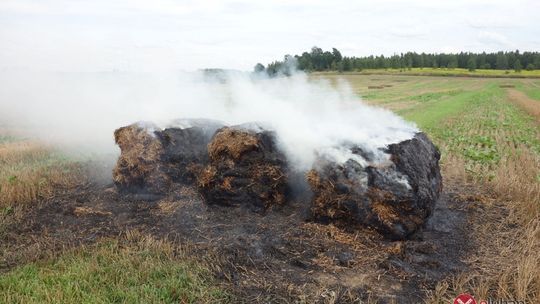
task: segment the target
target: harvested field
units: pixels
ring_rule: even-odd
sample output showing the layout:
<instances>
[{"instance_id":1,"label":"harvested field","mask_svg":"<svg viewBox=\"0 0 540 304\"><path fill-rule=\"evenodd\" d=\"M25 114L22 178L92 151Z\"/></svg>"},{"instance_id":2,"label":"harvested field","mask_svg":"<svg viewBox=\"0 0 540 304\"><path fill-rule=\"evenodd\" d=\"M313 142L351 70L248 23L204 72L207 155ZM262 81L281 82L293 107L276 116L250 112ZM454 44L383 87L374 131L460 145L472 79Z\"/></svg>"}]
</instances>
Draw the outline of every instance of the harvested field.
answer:
<instances>
[{"instance_id":1,"label":"harvested field","mask_svg":"<svg viewBox=\"0 0 540 304\"><path fill-rule=\"evenodd\" d=\"M480 216L475 220L469 221L469 237L476 241L475 250L466 260L466 268L438 283L437 288L429 293L428 303L451 303L457 294L465 292L475 295L477 299L517 299L530 303L539 302L540 273L530 266L539 262L540 238L536 229L540 220L538 171L540 173L540 132L534 118L509 99L504 89L499 88L499 84L508 84L510 80L484 79L465 79L425 77L387 76L389 81L407 78L407 82L377 93L365 90L365 85L370 82L368 76L344 76L351 84L368 102L392 109L394 104L418 98L417 91L411 89L418 87L425 91L455 90L457 84L461 90L448 98L429 99L427 103L418 103L397 112L406 118L415 122L427 132L441 150L441 165L446 191L459 194L460 199L472 200L480 203ZM510 81L518 90L533 96L536 91L530 79ZM469 212L475 209L474 204L461 206ZM531 248L536 248L536 253L531 253Z\"/></svg>"},{"instance_id":2,"label":"harvested field","mask_svg":"<svg viewBox=\"0 0 540 304\"><path fill-rule=\"evenodd\" d=\"M218 204L208 205L192 180L174 182L165 194L119 190L112 181L96 177L96 171L105 165L93 162L75 165L38 144L0 136L0 201L7 192L15 199L3 200L0 206L0 302L43 303L44 291L55 290L48 302L57 303L65 299L80 300L84 296L93 296L96 301L102 300L162 302L230 303L451 303L457 294L467 292L479 299L514 299L537 304L540 295L538 265L540 261L539 210L540 190L538 181L540 144L537 120L511 99L499 85L510 80L382 76L379 83L396 83L383 90L368 90L369 76L347 76L353 87L371 103L390 108L399 102L411 105L397 112L419 125L440 149L444 188L431 210L431 216L405 240L390 241L370 227L361 225L351 232L335 223L323 224L309 220L310 197L292 196L289 202L262 213L252 212L251 208L232 208ZM241 163L244 155L258 154L251 136L239 136L246 144L237 149L224 140L212 150L214 157ZM520 86L522 80L515 80L515 90L525 92L529 87ZM98 176L110 176L113 167L106 167ZM26 286L30 282L35 285L31 294ZM72 293L73 287L82 291L76 295ZM212 158L208 157L206 167L212 164ZM152 159L149 155L142 153L143 159ZM142 281L149 289L141 290ZM375 210L384 211L384 205Z\"/></svg>"}]
</instances>

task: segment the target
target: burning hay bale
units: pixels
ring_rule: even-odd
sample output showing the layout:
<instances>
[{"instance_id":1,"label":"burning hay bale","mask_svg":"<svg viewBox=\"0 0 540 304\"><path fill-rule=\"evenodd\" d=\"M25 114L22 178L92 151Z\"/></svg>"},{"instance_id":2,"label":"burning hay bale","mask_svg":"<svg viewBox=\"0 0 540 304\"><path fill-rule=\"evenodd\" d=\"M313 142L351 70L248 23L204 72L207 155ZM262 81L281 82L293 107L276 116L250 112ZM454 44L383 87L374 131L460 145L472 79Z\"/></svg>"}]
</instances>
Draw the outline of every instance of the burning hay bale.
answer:
<instances>
[{"instance_id":1,"label":"burning hay bale","mask_svg":"<svg viewBox=\"0 0 540 304\"><path fill-rule=\"evenodd\" d=\"M168 128L161 130L152 125L135 124L115 130L115 139L122 152L113 173L114 181L120 190L161 194L167 193L175 182L196 183L199 191L207 203L228 206L246 206L257 212L263 212L273 206L282 206L290 195L288 185L290 176L285 155L277 148L275 133L256 126L221 127L219 123L207 121L189 121L189 126ZM376 158L375 154L356 145L346 144L342 147L354 155L343 164L322 158L306 176L313 194L310 211L313 220L350 228L365 226L375 228L390 239L403 239L418 229L430 214L442 188L442 183L438 163L440 154L425 134L419 132L412 139L388 146L386 151L390 158L382 162Z\"/></svg>"},{"instance_id":2,"label":"burning hay bale","mask_svg":"<svg viewBox=\"0 0 540 304\"><path fill-rule=\"evenodd\" d=\"M138 123L117 129L114 134L116 142L121 150L121 154L113 171L113 180L119 189L130 192L144 192L162 194L168 191L171 183L176 182L190 183L194 181L194 173L192 169L197 165L206 163L208 159L206 147L212 135L221 126L218 122L196 120L190 121L184 120L184 127L174 127L161 130L154 125L142 123Z\"/></svg>"},{"instance_id":3,"label":"burning hay bale","mask_svg":"<svg viewBox=\"0 0 540 304\"><path fill-rule=\"evenodd\" d=\"M441 155L424 133L417 133L414 138L389 146L386 152L390 154L390 162L376 165L362 165L355 160L350 159L343 164L322 160L316 168L307 173L307 178L314 195L312 200L311 215L314 220L327 223L331 222L348 229L360 226L366 226L374 228L381 232L385 237L392 239L404 239L419 228L430 214L442 188L442 180L438 163ZM369 162L369 156L356 146L350 150L354 153L360 155Z\"/></svg>"},{"instance_id":4,"label":"burning hay bale","mask_svg":"<svg viewBox=\"0 0 540 304\"><path fill-rule=\"evenodd\" d=\"M164 164L160 161L163 154L163 145L155 133L157 128L155 126L141 123L138 123L117 129L114 133L115 141L121 149L121 154L113 171L113 180L119 189L129 191L138 191L143 190L154 193L161 193L167 190L171 181L165 173Z\"/></svg>"},{"instance_id":5,"label":"burning hay bale","mask_svg":"<svg viewBox=\"0 0 540 304\"><path fill-rule=\"evenodd\" d=\"M286 162L285 157L276 147L275 133L257 128L247 128L239 126L236 127L225 127L217 131L208 145L208 152L210 159L210 164L198 172L198 182L199 190L207 203L231 206L246 205L256 211L261 212L272 206L281 205L285 202L287 190L286 169Z\"/></svg>"},{"instance_id":6,"label":"burning hay bale","mask_svg":"<svg viewBox=\"0 0 540 304\"><path fill-rule=\"evenodd\" d=\"M224 125L216 121L203 119L195 119L191 120L178 120L172 123L181 127L167 128L157 134L161 140L164 151L162 158L162 162L166 163L166 174L174 181L189 184L195 183L196 179L195 174L196 169L200 166L208 163L208 159L207 146L216 130Z\"/></svg>"}]
</instances>

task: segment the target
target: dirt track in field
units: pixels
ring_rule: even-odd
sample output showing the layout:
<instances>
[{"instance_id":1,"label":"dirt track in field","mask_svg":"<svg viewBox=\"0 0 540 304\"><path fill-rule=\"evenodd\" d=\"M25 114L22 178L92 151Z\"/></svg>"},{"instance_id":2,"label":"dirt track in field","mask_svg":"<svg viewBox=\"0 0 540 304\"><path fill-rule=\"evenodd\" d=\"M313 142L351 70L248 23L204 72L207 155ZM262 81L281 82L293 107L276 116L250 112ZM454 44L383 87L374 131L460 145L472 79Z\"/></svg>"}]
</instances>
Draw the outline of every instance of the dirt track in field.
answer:
<instances>
[{"instance_id":1,"label":"dirt track in field","mask_svg":"<svg viewBox=\"0 0 540 304\"><path fill-rule=\"evenodd\" d=\"M540 101L535 100L529 97L524 93L515 89L507 89L509 101L517 105L528 113L535 118L537 122L540 122Z\"/></svg>"}]
</instances>

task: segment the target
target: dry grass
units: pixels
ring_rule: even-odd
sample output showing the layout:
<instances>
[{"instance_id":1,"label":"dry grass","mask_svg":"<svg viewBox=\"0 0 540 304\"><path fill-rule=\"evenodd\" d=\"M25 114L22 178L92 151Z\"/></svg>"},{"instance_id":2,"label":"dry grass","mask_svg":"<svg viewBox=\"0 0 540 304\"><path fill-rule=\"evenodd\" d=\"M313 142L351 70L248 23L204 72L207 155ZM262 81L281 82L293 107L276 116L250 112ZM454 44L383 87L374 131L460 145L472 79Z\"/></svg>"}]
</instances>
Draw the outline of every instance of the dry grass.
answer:
<instances>
[{"instance_id":1,"label":"dry grass","mask_svg":"<svg viewBox=\"0 0 540 304\"><path fill-rule=\"evenodd\" d=\"M43 144L29 141L19 141L15 142L0 143L0 208L9 209L34 203L40 199L49 197L53 195L56 189L70 187L74 186L80 180L78 176L80 168L56 155L52 150Z\"/></svg>"},{"instance_id":2,"label":"dry grass","mask_svg":"<svg viewBox=\"0 0 540 304\"><path fill-rule=\"evenodd\" d=\"M537 268L540 263L540 222L537 218L528 222L524 223L511 216L505 218L499 214L494 213L498 211L504 214L506 206L490 206L485 216L486 220L479 219L479 222L472 224L471 231L475 239L480 240L476 245L475 252L468 262L470 269L438 284L435 290L429 292L430 296L427 303L450 303L455 296L464 292L471 293L478 299L509 299L524 301L528 303L540 303L540 273ZM488 221L499 218L500 222L490 222Z\"/></svg>"},{"instance_id":3,"label":"dry grass","mask_svg":"<svg viewBox=\"0 0 540 304\"><path fill-rule=\"evenodd\" d=\"M87 207L76 207L73 212L75 216L85 216L89 215L106 216L110 216L113 214L112 213L108 211L104 211L91 208Z\"/></svg>"},{"instance_id":4,"label":"dry grass","mask_svg":"<svg viewBox=\"0 0 540 304\"><path fill-rule=\"evenodd\" d=\"M476 223L476 237L480 240L485 240L481 247L483 255L478 259L478 271L482 276L473 280L477 286L485 286L486 291L490 291L489 295L496 298L525 300L529 303L540 303L540 273L539 269L540 261L540 184L537 179L540 157L532 152L524 152L518 155L503 159L500 163L493 180L486 183L485 187L493 192L497 200L487 209L488 217L493 221Z\"/></svg>"},{"instance_id":5,"label":"dry grass","mask_svg":"<svg viewBox=\"0 0 540 304\"><path fill-rule=\"evenodd\" d=\"M530 98L524 93L520 91L513 89L509 89L508 92L509 100L517 105L523 109L536 119L537 122L540 122L540 102L537 101Z\"/></svg>"},{"instance_id":6,"label":"dry grass","mask_svg":"<svg viewBox=\"0 0 540 304\"><path fill-rule=\"evenodd\" d=\"M29 141L11 141L0 142L0 243L4 236L7 227L22 217L28 209L35 206L39 201L50 198L60 191L71 188L82 182L81 166L63 159L47 146L40 143Z\"/></svg>"},{"instance_id":7,"label":"dry grass","mask_svg":"<svg viewBox=\"0 0 540 304\"><path fill-rule=\"evenodd\" d=\"M477 217L472 219L469 227L472 239L476 240L474 252L468 261L470 269L438 284L437 288L431 292L427 303L442 303L451 302L456 295L465 292L475 295L476 299L509 299L525 301L528 303L540 303L540 183L539 179L540 165L540 156L528 147L510 140L515 130L511 128L504 130L500 129L490 130L479 126L470 128L471 132L479 132L483 135L494 137L502 158L496 163L473 164L455 151L446 154L443 167L446 183L473 193L480 205ZM472 201L472 197L468 196L464 200ZM447 150L451 149L443 144L443 149ZM504 114L500 114L499 119L504 119Z\"/></svg>"},{"instance_id":8,"label":"dry grass","mask_svg":"<svg viewBox=\"0 0 540 304\"><path fill-rule=\"evenodd\" d=\"M526 151L502 160L496 169L494 179L489 183L489 187L497 194L498 198L512 202L513 208L516 213L515 216L523 222L527 222L537 220L540 216L540 157L532 152Z\"/></svg>"}]
</instances>

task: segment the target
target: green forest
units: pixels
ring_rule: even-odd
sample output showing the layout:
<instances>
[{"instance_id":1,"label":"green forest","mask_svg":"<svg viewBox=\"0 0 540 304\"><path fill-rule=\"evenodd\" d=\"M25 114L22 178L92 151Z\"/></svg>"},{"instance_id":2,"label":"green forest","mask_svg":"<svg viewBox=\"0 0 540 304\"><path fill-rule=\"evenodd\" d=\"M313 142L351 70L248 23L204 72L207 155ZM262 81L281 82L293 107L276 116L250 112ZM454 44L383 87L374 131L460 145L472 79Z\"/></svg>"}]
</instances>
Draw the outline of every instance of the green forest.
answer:
<instances>
[{"instance_id":1,"label":"green forest","mask_svg":"<svg viewBox=\"0 0 540 304\"><path fill-rule=\"evenodd\" d=\"M462 68L471 71L478 69L516 70L515 71L540 69L540 52L522 52L518 50L509 52L481 53L464 52L456 53L441 53L437 54L409 52L387 56L382 55L362 57L351 57L343 56L339 50L334 48L329 52L315 46L308 52L304 52L300 55L285 55L283 60L271 62L265 66L259 62L255 67L255 72L261 72L266 71L270 76L281 73L288 74L294 69L305 71L360 71L366 69L401 69L424 68Z\"/></svg>"}]
</instances>

